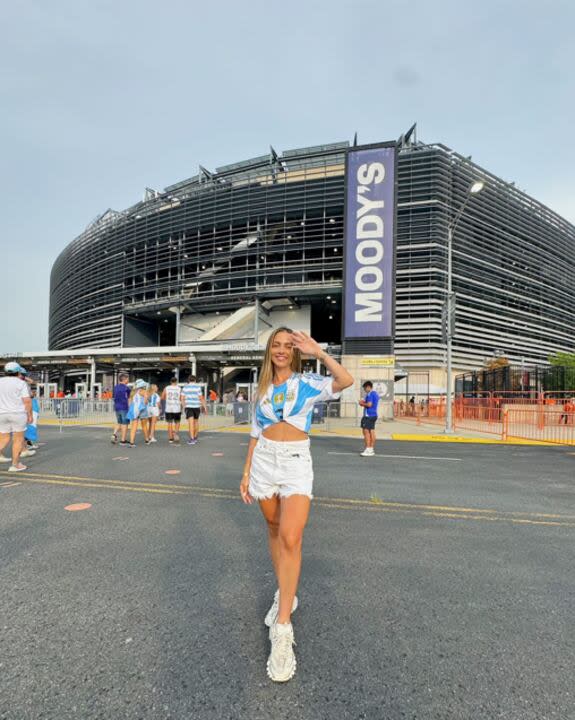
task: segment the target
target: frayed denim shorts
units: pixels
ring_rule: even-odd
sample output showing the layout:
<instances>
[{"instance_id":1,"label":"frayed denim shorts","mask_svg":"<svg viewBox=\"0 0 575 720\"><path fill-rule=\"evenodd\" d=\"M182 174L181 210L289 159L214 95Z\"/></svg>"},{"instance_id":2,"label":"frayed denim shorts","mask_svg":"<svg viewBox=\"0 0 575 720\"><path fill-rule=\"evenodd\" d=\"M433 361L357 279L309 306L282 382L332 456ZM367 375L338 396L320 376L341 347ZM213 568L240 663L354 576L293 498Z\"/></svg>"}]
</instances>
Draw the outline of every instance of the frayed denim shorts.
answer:
<instances>
[{"instance_id":1,"label":"frayed denim shorts","mask_svg":"<svg viewBox=\"0 0 575 720\"><path fill-rule=\"evenodd\" d=\"M312 498L313 480L313 471L309 439L292 442L280 442L270 440L260 435L252 457L250 474L249 493L256 500L268 499L276 495L280 497L288 497L292 495L303 495Z\"/></svg>"}]
</instances>

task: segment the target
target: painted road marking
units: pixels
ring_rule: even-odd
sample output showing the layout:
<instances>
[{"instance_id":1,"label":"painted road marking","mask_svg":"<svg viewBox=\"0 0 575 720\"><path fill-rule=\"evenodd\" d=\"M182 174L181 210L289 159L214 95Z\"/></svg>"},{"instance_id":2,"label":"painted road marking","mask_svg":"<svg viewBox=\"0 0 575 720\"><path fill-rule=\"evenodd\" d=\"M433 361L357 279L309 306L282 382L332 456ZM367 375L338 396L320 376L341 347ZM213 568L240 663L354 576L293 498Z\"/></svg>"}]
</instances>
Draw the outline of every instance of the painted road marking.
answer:
<instances>
[{"instance_id":1,"label":"painted road marking","mask_svg":"<svg viewBox=\"0 0 575 720\"><path fill-rule=\"evenodd\" d=\"M362 499L323 497L315 496L315 504L320 507L332 509L395 513L442 519L485 521L538 526L575 527L575 516L547 513L502 511L488 508L474 508L389 501L374 498L370 500ZM164 494L195 495L214 498L227 499L239 502L239 493L229 489L201 487L181 484L175 485L89 478L73 476L31 474L21 475L22 482L80 487L84 487Z\"/></svg>"},{"instance_id":2,"label":"painted road marking","mask_svg":"<svg viewBox=\"0 0 575 720\"><path fill-rule=\"evenodd\" d=\"M71 504L64 507L65 510L71 512L81 511L86 510L92 507L93 506L89 503L74 503L76 504Z\"/></svg>"},{"instance_id":3,"label":"painted road marking","mask_svg":"<svg viewBox=\"0 0 575 720\"><path fill-rule=\"evenodd\" d=\"M171 469L165 471L165 474L170 475L179 475L181 472L181 470L177 469Z\"/></svg>"},{"instance_id":4,"label":"painted road marking","mask_svg":"<svg viewBox=\"0 0 575 720\"><path fill-rule=\"evenodd\" d=\"M14 487L15 487L21 484L20 482L13 482L7 481L9 482L4 482L0 483L0 486L5 488Z\"/></svg>"},{"instance_id":5,"label":"painted road marking","mask_svg":"<svg viewBox=\"0 0 575 720\"><path fill-rule=\"evenodd\" d=\"M379 453L372 457L376 457L406 459L431 460L452 461L462 461L462 458L429 456L399 455L395 454L379 454ZM333 455L350 455L360 457L360 452L328 451L328 454Z\"/></svg>"}]
</instances>

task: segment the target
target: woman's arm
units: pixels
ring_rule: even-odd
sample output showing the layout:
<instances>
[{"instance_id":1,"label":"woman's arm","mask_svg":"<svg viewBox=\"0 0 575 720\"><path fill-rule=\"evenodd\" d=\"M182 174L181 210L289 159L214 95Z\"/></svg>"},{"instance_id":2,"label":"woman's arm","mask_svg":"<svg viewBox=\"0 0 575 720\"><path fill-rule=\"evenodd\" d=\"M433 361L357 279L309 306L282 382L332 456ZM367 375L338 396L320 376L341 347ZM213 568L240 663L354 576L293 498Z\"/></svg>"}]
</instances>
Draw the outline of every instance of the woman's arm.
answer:
<instances>
[{"instance_id":1,"label":"woman's arm","mask_svg":"<svg viewBox=\"0 0 575 720\"><path fill-rule=\"evenodd\" d=\"M303 353L314 357L322 361L333 377L333 388L334 392L338 392L354 384L354 379L350 373L339 363L322 349L316 341L305 333L300 331L294 331L292 334L295 346Z\"/></svg>"},{"instance_id":2,"label":"woman's arm","mask_svg":"<svg viewBox=\"0 0 575 720\"><path fill-rule=\"evenodd\" d=\"M334 378L333 387L334 392L339 392L344 389L353 385L354 381L353 377L345 368L326 352L322 350L320 354L316 357L321 360Z\"/></svg>"},{"instance_id":3,"label":"woman's arm","mask_svg":"<svg viewBox=\"0 0 575 720\"><path fill-rule=\"evenodd\" d=\"M250 437L247 454L240 486L240 491L243 502L247 504L252 504L253 500L249 494L248 488L249 486L249 478L253 453L257 442L257 438Z\"/></svg>"}]
</instances>

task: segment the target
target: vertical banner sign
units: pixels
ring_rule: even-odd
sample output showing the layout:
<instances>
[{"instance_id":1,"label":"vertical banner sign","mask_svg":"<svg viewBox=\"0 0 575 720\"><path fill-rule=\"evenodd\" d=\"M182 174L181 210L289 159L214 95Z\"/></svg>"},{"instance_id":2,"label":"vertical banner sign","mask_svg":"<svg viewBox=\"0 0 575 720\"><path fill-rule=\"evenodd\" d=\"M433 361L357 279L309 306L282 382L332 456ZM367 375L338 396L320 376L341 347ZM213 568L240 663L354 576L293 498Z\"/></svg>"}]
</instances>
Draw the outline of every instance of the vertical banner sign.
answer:
<instances>
[{"instance_id":1,"label":"vertical banner sign","mask_svg":"<svg viewBox=\"0 0 575 720\"><path fill-rule=\"evenodd\" d=\"M390 338L393 333L394 291L395 154L396 147L392 146L349 151L347 158L347 182L345 239L344 338Z\"/></svg>"}]
</instances>

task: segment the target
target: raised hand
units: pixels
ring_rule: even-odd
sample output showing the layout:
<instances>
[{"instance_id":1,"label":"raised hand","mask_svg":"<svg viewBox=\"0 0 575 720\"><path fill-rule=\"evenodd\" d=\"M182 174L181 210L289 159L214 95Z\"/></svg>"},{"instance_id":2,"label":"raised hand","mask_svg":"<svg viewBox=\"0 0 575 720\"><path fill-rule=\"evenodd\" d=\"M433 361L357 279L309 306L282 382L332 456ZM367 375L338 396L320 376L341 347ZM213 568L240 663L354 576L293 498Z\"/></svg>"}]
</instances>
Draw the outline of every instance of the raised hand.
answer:
<instances>
[{"instance_id":1,"label":"raised hand","mask_svg":"<svg viewBox=\"0 0 575 720\"><path fill-rule=\"evenodd\" d=\"M317 342L303 331L292 331L292 337L294 346L299 349L302 354L309 355L318 358L324 352Z\"/></svg>"}]
</instances>

